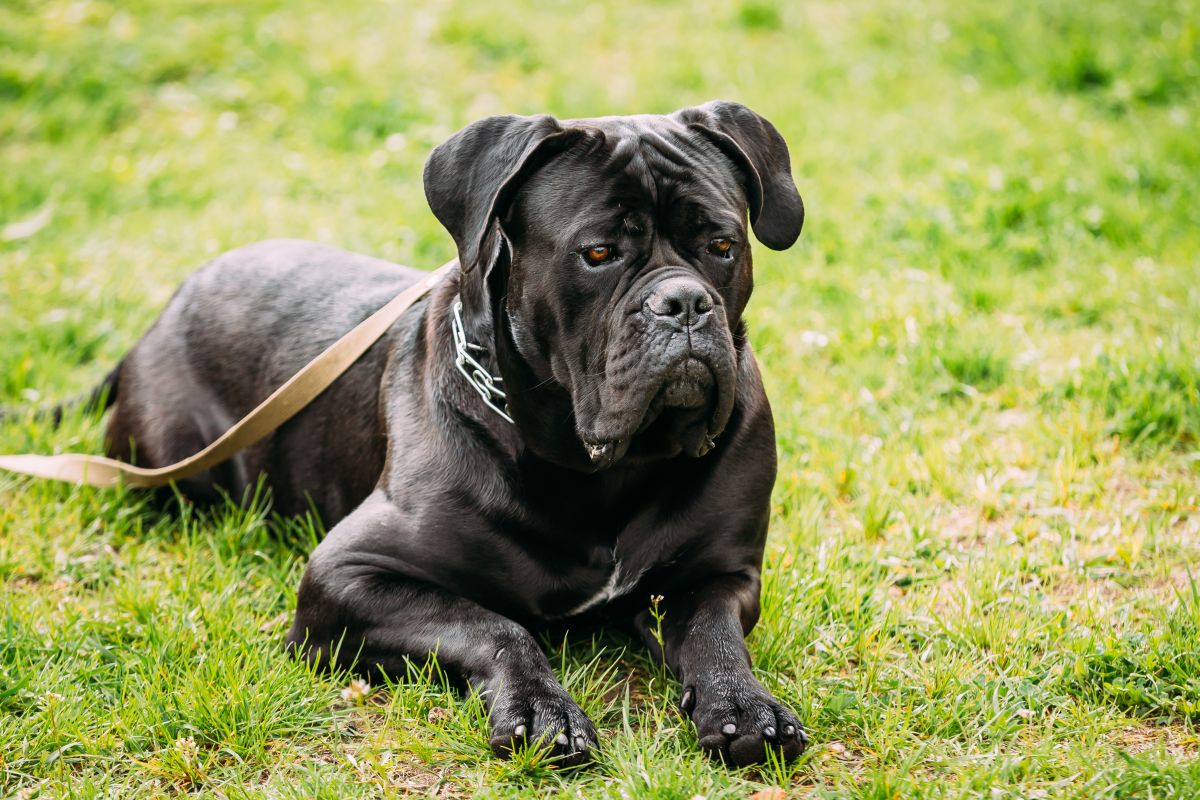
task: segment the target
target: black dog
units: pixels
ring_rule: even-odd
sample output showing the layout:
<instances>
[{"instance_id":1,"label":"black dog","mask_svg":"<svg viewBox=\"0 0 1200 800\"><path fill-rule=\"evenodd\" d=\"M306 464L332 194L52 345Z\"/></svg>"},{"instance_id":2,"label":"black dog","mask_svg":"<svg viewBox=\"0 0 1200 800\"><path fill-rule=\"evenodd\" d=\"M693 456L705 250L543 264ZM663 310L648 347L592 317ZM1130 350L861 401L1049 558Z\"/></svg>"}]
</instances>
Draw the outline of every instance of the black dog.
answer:
<instances>
[{"instance_id":1,"label":"black dog","mask_svg":"<svg viewBox=\"0 0 1200 800\"><path fill-rule=\"evenodd\" d=\"M493 117L468 126L434 151L424 171L428 203L457 243L460 269L417 305L322 397L267 439L179 488L195 500L243 494L265 473L279 513L317 510L334 529L310 557L288 643L309 658L403 674L405 661L435 652L442 667L482 693L490 709L491 743L501 755L523 740L543 740L567 763L583 761L598 744L594 726L558 682L529 628L557 622L628 621L682 681L682 708L696 722L701 748L734 764L760 762L772 748L794 758L806 743L799 721L754 679L743 639L758 620L761 565L776 467L772 416L741 318L753 286L746 211L758 240L775 250L792 246L804 221L785 142L771 123L739 104L716 102L670 115L558 121L550 117ZM364 256L304 242L267 242L223 255L191 277L114 374L115 409L108 430L109 454L152 467L168 464L199 451L334 340L423 274ZM651 629L650 596L661 595L663 654Z\"/></svg>"}]
</instances>

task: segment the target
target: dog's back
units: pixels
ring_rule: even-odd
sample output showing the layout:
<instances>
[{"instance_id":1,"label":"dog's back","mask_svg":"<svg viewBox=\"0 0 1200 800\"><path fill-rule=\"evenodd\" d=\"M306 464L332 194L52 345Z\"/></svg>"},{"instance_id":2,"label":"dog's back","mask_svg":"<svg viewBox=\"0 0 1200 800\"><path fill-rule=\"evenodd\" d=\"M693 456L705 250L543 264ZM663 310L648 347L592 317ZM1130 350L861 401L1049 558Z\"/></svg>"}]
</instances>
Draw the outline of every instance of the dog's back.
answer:
<instances>
[{"instance_id":1,"label":"dog's back","mask_svg":"<svg viewBox=\"0 0 1200 800\"><path fill-rule=\"evenodd\" d=\"M205 447L329 345L425 273L317 243L294 240L272 240L244 247L220 256L191 275L119 367L119 391L108 427L107 449L110 456L156 468L182 459ZM182 482L180 489L192 500L205 503L226 494L240 500L255 486L261 473L269 474L275 510L288 515L316 508L330 525L358 504L374 486L383 464L384 436L378 413L378 390L387 348L378 343L320 398L273 434L215 469ZM320 458L313 458L312 448L320 448ZM292 458L303 446L304 458Z\"/></svg>"}]
</instances>

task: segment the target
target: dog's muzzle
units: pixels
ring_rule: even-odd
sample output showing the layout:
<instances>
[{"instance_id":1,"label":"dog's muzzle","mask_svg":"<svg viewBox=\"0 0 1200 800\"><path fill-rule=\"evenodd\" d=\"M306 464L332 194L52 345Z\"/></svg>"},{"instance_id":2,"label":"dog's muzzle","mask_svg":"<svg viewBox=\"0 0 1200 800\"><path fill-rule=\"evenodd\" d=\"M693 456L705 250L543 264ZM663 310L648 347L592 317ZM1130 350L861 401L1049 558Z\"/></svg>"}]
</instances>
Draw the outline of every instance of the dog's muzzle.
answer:
<instances>
[{"instance_id":1,"label":"dog's muzzle","mask_svg":"<svg viewBox=\"0 0 1200 800\"><path fill-rule=\"evenodd\" d=\"M643 454L680 452L699 457L713 449L713 439L724 427L732 400L735 356L729 331L725 328L723 312L710 288L693 276L675 270L648 286L625 338L613 349L626 364L614 371L606 371L606 379L619 387L609 396L599 416L608 424L593 427L598 436L581 436L590 461L597 468L608 467L629 453ZM635 362L628 361L629 350L640 353Z\"/></svg>"}]
</instances>

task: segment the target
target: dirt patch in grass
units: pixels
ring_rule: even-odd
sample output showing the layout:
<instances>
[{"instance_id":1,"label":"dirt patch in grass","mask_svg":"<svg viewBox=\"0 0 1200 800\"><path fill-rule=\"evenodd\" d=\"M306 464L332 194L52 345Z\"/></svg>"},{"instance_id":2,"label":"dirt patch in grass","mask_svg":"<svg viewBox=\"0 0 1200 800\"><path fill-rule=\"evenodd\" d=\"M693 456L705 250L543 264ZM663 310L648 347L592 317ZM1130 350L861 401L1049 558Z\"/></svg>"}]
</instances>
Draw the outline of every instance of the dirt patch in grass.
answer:
<instances>
[{"instance_id":1,"label":"dirt patch in grass","mask_svg":"<svg viewBox=\"0 0 1200 800\"><path fill-rule=\"evenodd\" d=\"M1144 722L1137 722L1113 732L1109 737L1109 741L1115 748L1133 755L1162 752L1176 759L1193 759L1200 755L1200 734L1190 727L1177 724L1167 724L1163 725Z\"/></svg>"}]
</instances>

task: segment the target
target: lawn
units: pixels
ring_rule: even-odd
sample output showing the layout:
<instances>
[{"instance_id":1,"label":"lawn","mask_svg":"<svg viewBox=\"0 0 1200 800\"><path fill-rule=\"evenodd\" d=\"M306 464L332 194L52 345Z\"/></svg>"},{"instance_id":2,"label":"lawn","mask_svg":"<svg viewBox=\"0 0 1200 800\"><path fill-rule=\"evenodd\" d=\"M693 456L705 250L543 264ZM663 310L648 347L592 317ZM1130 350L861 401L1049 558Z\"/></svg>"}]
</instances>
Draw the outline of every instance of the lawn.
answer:
<instances>
[{"instance_id":1,"label":"lawn","mask_svg":"<svg viewBox=\"0 0 1200 800\"><path fill-rule=\"evenodd\" d=\"M799 246L780 254L758 247L750 326L777 418L780 470L765 575L763 619L749 640L758 676L807 722L814 745L797 764L740 773L707 763L674 708L679 688L641 649L615 635L545 644L560 677L602 730L603 755L591 768L567 773L532 755L507 763L489 755L481 703L456 696L427 664L392 686L350 686L350 676L315 673L285 656L281 643L307 553L322 533L316 521L280 522L258 507L163 516L131 491L98 491L0 476L0 795L24 797L371 797L388 795L739 798L773 787L809 797L1200 797L1200 785L1200 488L1200 3L1195 0L1054 0L1020 5L972 0L604 4L573 2L86 2L5 1L0 7L0 404L29 406L72 395L97 381L138 338L185 274L218 252L270 236L308 237L430 269L452 256L451 241L426 208L419 174L429 149L463 124L492 113L658 113L717 97L740 100L770 118L786 136L809 215ZM0 452L100 450L101 420L76 414L57 430L25 416L0 423Z\"/></svg>"}]
</instances>

